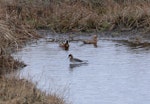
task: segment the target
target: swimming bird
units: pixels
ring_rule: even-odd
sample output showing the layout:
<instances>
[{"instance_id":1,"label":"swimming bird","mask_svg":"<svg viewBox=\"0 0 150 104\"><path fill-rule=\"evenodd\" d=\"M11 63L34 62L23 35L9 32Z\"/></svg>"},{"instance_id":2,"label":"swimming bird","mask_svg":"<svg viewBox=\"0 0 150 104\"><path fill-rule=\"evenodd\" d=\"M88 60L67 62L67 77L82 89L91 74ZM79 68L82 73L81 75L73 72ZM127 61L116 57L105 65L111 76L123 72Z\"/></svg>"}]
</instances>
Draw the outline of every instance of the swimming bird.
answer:
<instances>
[{"instance_id":1,"label":"swimming bird","mask_svg":"<svg viewBox=\"0 0 150 104\"><path fill-rule=\"evenodd\" d=\"M69 41L68 40L64 43L59 44L59 46L65 50L69 50Z\"/></svg>"},{"instance_id":2,"label":"swimming bird","mask_svg":"<svg viewBox=\"0 0 150 104\"><path fill-rule=\"evenodd\" d=\"M77 58L74 58L72 54L69 54L68 58L69 57L70 58L70 62L78 64L76 63L81 63L79 64L83 63L87 63L87 60L81 60Z\"/></svg>"},{"instance_id":3,"label":"swimming bird","mask_svg":"<svg viewBox=\"0 0 150 104\"><path fill-rule=\"evenodd\" d=\"M93 35L93 36L92 40L84 40L83 43L86 44L93 44L96 48L97 46L97 41L98 41L97 37L98 39L97 35Z\"/></svg>"}]
</instances>

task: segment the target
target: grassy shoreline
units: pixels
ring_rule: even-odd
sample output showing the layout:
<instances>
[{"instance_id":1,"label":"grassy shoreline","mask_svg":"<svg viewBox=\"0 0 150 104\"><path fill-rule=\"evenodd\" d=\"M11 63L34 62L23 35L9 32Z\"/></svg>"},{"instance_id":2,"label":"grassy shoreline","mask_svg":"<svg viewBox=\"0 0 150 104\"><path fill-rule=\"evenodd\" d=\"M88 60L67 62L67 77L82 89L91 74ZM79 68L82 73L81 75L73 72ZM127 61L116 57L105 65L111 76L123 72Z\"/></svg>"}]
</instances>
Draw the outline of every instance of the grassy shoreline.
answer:
<instances>
[{"instance_id":1,"label":"grassy shoreline","mask_svg":"<svg viewBox=\"0 0 150 104\"><path fill-rule=\"evenodd\" d=\"M20 60L15 60L11 55L12 53L17 51L21 48L24 47L27 42L41 38L42 37L38 35L33 27L25 21L21 20L20 19L20 18L15 10L11 11L14 13L10 14L8 13L9 9L12 10L6 6L10 5L3 1L0 1L0 89L0 103L3 104L26 104L24 103L31 104L66 104L66 103L63 98L62 99L59 95L51 94L47 94L37 89L35 85L29 81L21 79L18 77L5 77L5 74L8 73L12 72L19 69L20 67L24 67L26 63L20 62Z\"/></svg>"},{"instance_id":2,"label":"grassy shoreline","mask_svg":"<svg viewBox=\"0 0 150 104\"><path fill-rule=\"evenodd\" d=\"M1 78L0 81L0 89L1 87L0 93L1 97L0 98L0 103L3 104L65 104L65 102L62 98L57 95L53 94L46 94L46 92L42 92L36 88L36 86L29 81L28 81L24 79L20 79L15 77L10 77L12 78Z\"/></svg>"},{"instance_id":3,"label":"grassy shoreline","mask_svg":"<svg viewBox=\"0 0 150 104\"><path fill-rule=\"evenodd\" d=\"M0 90L0 94L3 98L0 98L0 103L6 104L10 103L14 104L19 103L23 103L26 97L26 103L37 103L42 104L40 103L51 104L65 104L62 98L59 98L59 96L47 95L43 92L39 91L34 85L29 82L16 78L8 78L4 77L4 74L18 69L20 67L24 67L25 63L19 61L14 59L11 55L11 53L16 51L23 47L27 42L32 40L42 38L37 34L35 29L48 29L54 32L64 33L71 32L90 32L113 31L130 31L134 30L141 31L144 33L150 33L150 0L127 0L129 1L121 0L78 0L20 0L1 0L0 3L0 85L2 89ZM28 90L29 85L32 88L30 93L23 94L21 90ZM12 94L15 90L16 95ZM19 86L18 90L14 89ZM5 91L8 89L13 89L11 90ZM36 98L38 99L32 99L32 97ZM54 99L49 101L48 99Z\"/></svg>"},{"instance_id":4,"label":"grassy shoreline","mask_svg":"<svg viewBox=\"0 0 150 104\"><path fill-rule=\"evenodd\" d=\"M136 29L141 30L145 32L149 32L150 30L150 23L149 25L150 17L150 11L149 13L150 5L150 1L148 0L127 0L129 1L121 0L86 0L88 1L82 0L38 0L38 2L35 0L30 1L26 0L22 0L22 2L16 0L12 0L14 1L14 3L7 5L6 12L9 13L11 18L15 16L21 21L23 21L28 24L34 28L39 29L51 29L52 31L59 32L71 32L69 31L77 32L81 31L82 32L88 32L110 30L128 31Z\"/></svg>"}]
</instances>

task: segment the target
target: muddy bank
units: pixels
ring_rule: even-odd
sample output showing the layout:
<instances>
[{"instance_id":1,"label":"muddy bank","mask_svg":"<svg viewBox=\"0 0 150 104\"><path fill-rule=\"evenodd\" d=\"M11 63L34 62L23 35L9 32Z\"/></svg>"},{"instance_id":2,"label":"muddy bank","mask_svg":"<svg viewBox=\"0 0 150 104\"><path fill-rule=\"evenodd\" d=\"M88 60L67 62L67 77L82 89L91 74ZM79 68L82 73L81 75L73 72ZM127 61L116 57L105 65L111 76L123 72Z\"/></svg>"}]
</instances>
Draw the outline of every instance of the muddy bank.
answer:
<instances>
[{"instance_id":1,"label":"muddy bank","mask_svg":"<svg viewBox=\"0 0 150 104\"><path fill-rule=\"evenodd\" d=\"M37 30L37 32L43 36L50 36L47 40L47 41L52 42L58 42L67 40L72 41L82 41L90 38L94 35L97 35L99 40L104 39L112 40L115 41L119 41L126 42L130 44L130 43L136 45L146 45L146 46L150 45L150 34L148 33L140 32L136 30L130 31L112 31L96 32L89 33L85 32L76 32L60 33L62 34L58 33L55 33L50 30Z\"/></svg>"}]
</instances>

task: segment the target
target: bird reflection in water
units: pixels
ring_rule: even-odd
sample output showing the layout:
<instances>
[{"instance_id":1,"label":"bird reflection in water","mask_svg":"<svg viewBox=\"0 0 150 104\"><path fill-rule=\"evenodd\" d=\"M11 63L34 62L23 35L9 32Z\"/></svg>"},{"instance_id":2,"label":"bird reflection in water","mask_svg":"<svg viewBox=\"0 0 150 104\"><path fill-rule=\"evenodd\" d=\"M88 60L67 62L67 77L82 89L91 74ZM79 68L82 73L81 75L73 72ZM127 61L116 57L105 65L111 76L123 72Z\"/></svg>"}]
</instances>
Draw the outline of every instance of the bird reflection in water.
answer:
<instances>
[{"instance_id":1,"label":"bird reflection in water","mask_svg":"<svg viewBox=\"0 0 150 104\"><path fill-rule=\"evenodd\" d=\"M69 65L70 69L72 69L76 67L79 67L84 65L88 65L88 61L86 60L81 60L77 58L74 58L72 54L68 54L70 55L68 56L70 59L70 64Z\"/></svg>"},{"instance_id":2,"label":"bird reflection in water","mask_svg":"<svg viewBox=\"0 0 150 104\"><path fill-rule=\"evenodd\" d=\"M69 64L69 68L72 69L77 68L75 67L86 66L89 64L87 63L82 63L78 64Z\"/></svg>"}]
</instances>

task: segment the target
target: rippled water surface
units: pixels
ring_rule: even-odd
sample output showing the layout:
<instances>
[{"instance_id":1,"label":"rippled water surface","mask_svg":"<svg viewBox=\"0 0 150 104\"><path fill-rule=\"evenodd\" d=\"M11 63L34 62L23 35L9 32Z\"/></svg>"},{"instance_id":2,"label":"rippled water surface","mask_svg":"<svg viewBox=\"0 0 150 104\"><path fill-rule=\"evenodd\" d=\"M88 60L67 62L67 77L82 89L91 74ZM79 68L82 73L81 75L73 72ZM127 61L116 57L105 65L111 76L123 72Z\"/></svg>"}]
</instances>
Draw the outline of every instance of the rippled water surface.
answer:
<instances>
[{"instance_id":1,"label":"rippled water surface","mask_svg":"<svg viewBox=\"0 0 150 104\"><path fill-rule=\"evenodd\" d=\"M18 58L25 62L28 66L22 69L20 72L21 77L28 79L32 79L34 83L37 82L37 87L45 91L50 92L48 91L54 92L53 91L59 94L63 94L72 104L150 104L150 50L147 48L133 48L119 42L108 40L104 40L102 39L98 41L98 47L96 48L92 45L82 45L82 42L78 41L70 42L70 47L69 51L65 51L60 48L57 42L47 42L43 39L37 42L27 46L14 55ZM74 57L79 58L84 60L88 60L88 64L84 65L76 66L71 66L68 57L70 53L74 55Z\"/></svg>"}]
</instances>

